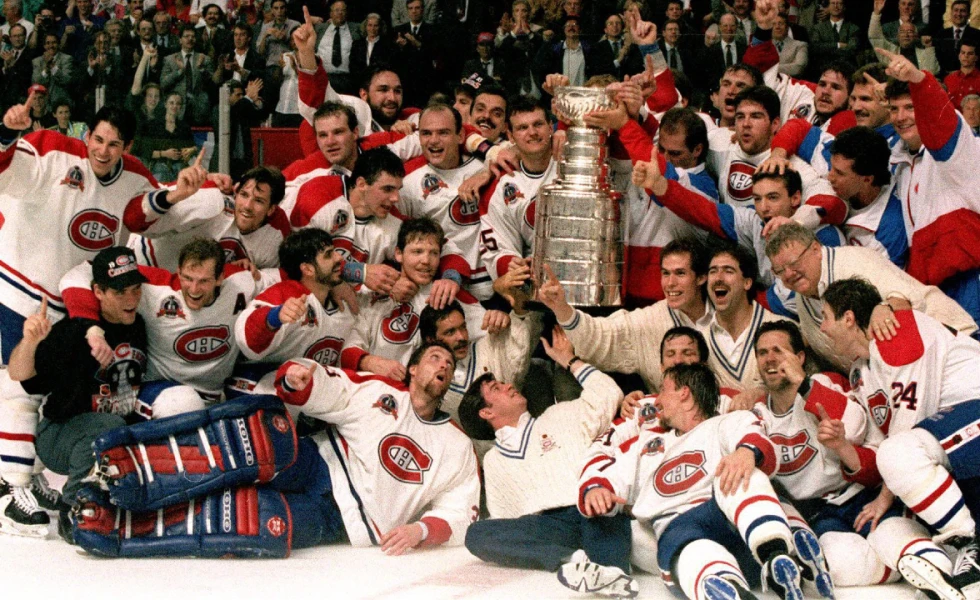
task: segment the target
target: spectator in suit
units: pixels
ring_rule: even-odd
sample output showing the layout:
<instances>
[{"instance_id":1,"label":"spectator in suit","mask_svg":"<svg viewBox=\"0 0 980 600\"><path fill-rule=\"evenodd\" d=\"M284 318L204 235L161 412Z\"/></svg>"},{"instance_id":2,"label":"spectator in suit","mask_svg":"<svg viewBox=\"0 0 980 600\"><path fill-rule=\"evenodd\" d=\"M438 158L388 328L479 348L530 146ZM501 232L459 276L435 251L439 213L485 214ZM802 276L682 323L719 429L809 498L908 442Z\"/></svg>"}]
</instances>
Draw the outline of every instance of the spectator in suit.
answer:
<instances>
[{"instance_id":1,"label":"spectator in suit","mask_svg":"<svg viewBox=\"0 0 980 600\"><path fill-rule=\"evenodd\" d=\"M772 40L779 53L779 72L794 77L801 77L808 64L808 44L789 37L787 16L784 12L775 17L773 21Z\"/></svg>"},{"instance_id":2,"label":"spectator in suit","mask_svg":"<svg viewBox=\"0 0 980 600\"><path fill-rule=\"evenodd\" d=\"M961 44L959 56L960 68L946 76L944 80L952 103L956 106L961 106L964 98L969 95L974 95L980 93L980 72L977 68L977 45L978 40L967 40Z\"/></svg>"},{"instance_id":3,"label":"spectator in suit","mask_svg":"<svg viewBox=\"0 0 980 600\"><path fill-rule=\"evenodd\" d=\"M664 25L670 21L678 21L680 25L681 42L680 46L690 48L695 43L700 36L699 29L695 27L691 11L685 11L683 0L669 0L666 4L665 13Z\"/></svg>"},{"instance_id":4,"label":"spectator in suit","mask_svg":"<svg viewBox=\"0 0 980 600\"><path fill-rule=\"evenodd\" d=\"M176 93L184 98L185 112L191 125L206 124L209 119L209 97L211 86L211 77L214 71L213 61L207 55L195 50L197 40L193 26L188 25L182 30L180 39L181 50L165 58L161 78L161 89L165 94Z\"/></svg>"},{"instance_id":5,"label":"spectator in suit","mask_svg":"<svg viewBox=\"0 0 980 600\"><path fill-rule=\"evenodd\" d=\"M87 58L88 53L94 42L94 36L105 27L106 18L93 14L93 0L76 0L76 11L74 16L66 16L61 22L61 48L63 52L69 55L79 64L84 64Z\"/></svg>"},{"instance_id":6,"label":"spectator in suit","mask_svg":"<svg viewBox=\"0 0 980 600\"><path fill-rule=\"evenodd\" d=\"M592 50L595 67L595 74L609 74L620 78L624 72L624 67L631 45L623 34L624 30L623 18L618 14L613 14L606 18L603 37L595 45Z\"/></svg>"},{"instance_id":7,"label":"spectator in suit","mask_svg":"<svg viewBox=\"0 0 980 600\"><path fill-rule=\"evenodd\" d=\"M694 68L695 64L693 57L684 44L681 32L681 22L674 20L670 20L665 23L663 30L663 43L660 48L669 68L682 73Z\"/></svg>"},{"instance_id":8,"label":"spectator in suit","mask_svg":"<svg viewBox=\"0 0 980 600\"><path fill-rule=\"evenodd\" d=\"M961 111L965 119L969 125L975 136L980 137L980 95L974 94L970 94L963 98L961 105Z\"/></svg>"},{"instance_id":9,"label":"spectator in suit","mask_svg":"<svg viewBox=\"0 0 980 600\"><path fill-rule=\"evenodd\" d=\"M898 5L899 16L897 20L888 22L882 24L882 30L885 38L893 43L898 44L898 35L900 25L904 23L912 23L916 28L920 36L926 33L927 28L921 19L919 0L899 0ZM880 0L873 5L877 8L878 4L883 4Z\"/></svg>"},{"instance_id":10,"label":"spectator in suit","mask_svg":"<svg viewBox=\"0 0 980 600\"><path fill-rule=\"evenodd\" d=\"M736 24L739 30L739 34L744 34L745 40L750 40L755 30L756 26L751 14L752 6L751 0L733 0L732 5L732 13L736 19Z\"/></svg>"},{"instance_id":11,"label":"spectator in suit","mask_svg":"<svg viewBox=\"0 0 980 600\"><path fill-rule=\"evenodd\" d=\"M726 14L720 18L718 26L720 41L702 49L700 55L696 60L698 71L705 74L704 78L699 80L704 85L709 86L717 82L728 68L741 61L746 49L746 43L737 39L738 26L734 15Z\"/></svg>"},{"instance_id":12,"label":"spectator in suit","mask_svg":"<svg viewBox=\"0 0 980 600\"><path fill-rule=\"evenodd\" d=\"M395 54L394 61L404 88L405 104L411 106L424 106L433 87L432 47L434 34L433 26L423 21L423 0L408 0L406 5L410 21L394 28Z\"/></svg>"},{"instance_id":13,"label":"spectator in suit","mask_svg":"<svg viewBox=\"0 0 980 600\"><path fill-rule=\"evenodd\" d=\"M143 0L128 0L126 7L126 13L120 20L123 27L123 33L131 42L135 43L138 38L138 27L140 23L146 17Z\"/></svg>"},{"instance_id":14,"label":"spectator in suit","mask_svg":"<svg viewBox=\"0 0 980 600\"><path fill-rule=\"evenodd\" d=\"M229 53L218 57L213 79L215 85L219 86L230 80L246 83L255 79L265 80L265 59L251 45L253 31L251 27L241 21L233 27L232 33L234 49Z\"/></svg>"},{"instance_id":15,"label":"spectator in suit","mask_svg":"<svg viewBox=\"0 0 980 600\"><path fill-rule=\"evenodd\" d=\"M828 20L816 24L811 30L811 40L809 49L811 66L822 69L828 62L839 59L847 60L853 64L857 64L857 55L861 45L861 33L857 25L844 19L845 5L844 0L829 0L827 8Z\"/></svg>"},{"instance_id":16,"label":"spectator in suit","mask_svg":"<svg viewBox=\"0 0 980 600\"><path fill-rule=\"evenodd\" d=\"M515 0L512 5L513 24L510 30L499 43L499 53L504 59L510 69L509 74L505 79L507 87L515 93L538 99L541 94L536 79L532 73L532 63L543 43L543 39L540 32L541 27L530 22L531 10L528 0Z\"/></svg>"},{"instance_id":17,"label":"spectator in suit","mask_svg":"<svg viewBox=\"0 0 980 600\"><path fill-rule=\"evenodd\" d=\"M951 26L941 30L934 38L934 43L937 49L937 54L942 72L951 73L959 69L959 52L961 43L968 39L980 39L980 30L971 27L968 22L970 15L970 4L968 0L954 0L950 8L950 14Z\"/></svg>"},{"instance_id":18,"label":"spectator in suit","mask_svg":"<svg viewBox=\"0 0 980 600\"><path fill-rule=\"evenodd\" d=\"M391 17L391 23L393 28L397 28L407 23L411 20L409 12L407 0L394 0L392 4ZM424 0L421 21L431 25L436 22L437 12L437 0Z\"/></svg>"},{"instance_id":19,"label":"spectator in suit","mask_svg":"<svg viewBox=\"0 0 980 600\"><path fill-rule=\"evenodd\" d=\"M59 51L59 37L54 34L47 34L43 42L44 53L33 60L33 66L32 83L43 85L46 88L49 102L56 103L70 99L72 92L71 88L74 81L74 62L70 56Z\"/></svg>"},{"instance_id":20,"label":"spectator in suit","mask_svg":"<svg viewBox=\"0 0 980 600\"><path fill-rule=\"evenodd\" d=\"M297 21L287 18L287 0L274 0L271 4L270 12L272 19L261 25L256 42L256 49L259 55L265 56L266 76L266 90L271 86L280 86L282 78L282 74L280 64L282 55L290 50L290 42L291 32L300 25Z\"/></svg>"},{"instance_id":21,"label":"spectator in suit","mask_svg":"<svg viewBox=\"0 0 980 600\"><path fill-rule=\"evenodd\" d=\"M371 13L365 18L361 28L362 37L353 43L350 58L351 72L356 82L360 82L367 71L368 66L375 64L382 64L391 62L394 52L394 46L387 34L387 26L378 13Z\"/></svg>"},{"instance_id":22,"label":"spectator in suit","mask_svg":"<svg viewBox=\"0 0 980 600\"><path fill-rule=\"evenodd\" d=\"M124 87L124 76L121 58L110 51L110 45L108 35L105 31L99 31L94 38L93 46L88 55L85 67L80 74L79 81L81 85L82 97L78 112L85 116L95 105L95 95L97 87L104 86L105 90L105 104L110 105L118 105L125 100L125 96L117 92ZM77 99L78 92L73 90Z\"/></svg>"},{"instance_id":23,"label":"spectator in suit","mask_svg":"<svg viewBox=\"0 0 980 600\"><path fill-rule=\"evenodd\" d=\"M475 73L481 75L485 82L495 80L499 83L503 83L506 70L503 59L495 55L494 34L485 31L477 37L477 49L478 57L467 61L462 70L462 77L467 77Z\"/></svg>"},{"instance_id":24,"label":"spectator in suit","mask_svg":"<svg viewBox=\"0 0 980 600\"><path fill-rule=\"evenodd\" d=\"M162 11L158 11L152 18L154 29L154 43L159 52L161 57L165 57L180 50L180 43L178 37L171 32L171 19L170 15Z\"/></svg>"},{"instance_id":25,"label":"spectator in suit","mask_svg":"<svg viewBox=\"0 0 980 600\"><path fill-rule=\"evenodd\" d=\"M22 0L5 0L3 4L3 10L5 21L4 25L0 25L0 35L6 36L9 35L11 27L15 25L21 25L27 32L29 37L34 28L34 24L23 17Z\"/></svg>"},{"instance_id":26,"label":"spectator in suit","mask_svg":"<svg viewBox=\"0 0 980 600\"><path fill-rule=\"evenodd\" d=\"M350 56L352 49L353 42L360 38L361 34L358 28L352 26L347 20L347 8L345 0L333 0L330 5L330 18L327 22L316 25L315 29L317 36L316 44L317 52L330 79L331 85L338 93L345 94L353 93L356 85L351 75Z\"/></svg>"},{"instance_id":27,"label":"spectator in suit","mask_svg":"<svg viewBox=\"0 0 980 600\"><path fill-rule=\"evenodd\" d=\"M144 83L154 82L158 84L163 64L162 58L157 51L155 44L154 28L151 20L142 20L137 28L138 36L132 51L132 65L131 73L134 78L135 73L148 49L154 49L154 59L147 63L148 72L144 74Z\"/></svg>"},{"instance_id":28,"label":"spectator in suit","mask_svg":"<svg viewBox=\"0 0 980 600\"><path fill-rule=\"evenodd\" d=\"M561 74L569 78L569 85L576 86L582 86L588 78L594 74L596 68L593 62L590 46L580 39L581 32L579 18L572 16L566 18L563 28L564 40L542 46L535 60L535 68L538 85L542 85L547 75L552 74Z\"/></svg>"},{"instance_id":29,"label":"spectator in suit","mask_svg":"<svg viewBox=\"0 0 980 600\"><path fill-rule=\"evenodd\" d=\"M221 8L216 4L208 4L203 11L204 26L196 29L197 38L196 45L197 51L206 55L214 62L220 55L229 53L233 45L230 32L224 28L225 16Z\"/></svg>"},{"instance_id":30,"label":"spectator in suit","mask_svg":"<svg viewBox=\"0 0 980 600\"><path fill-rule=\"evenodd\" d=\"M24 103L27 96L27 90L32 81L33 67L30 56L26 47L27 33L25 28L17 23L9 29L10 46L0 52L0 59L2 59L3 87L0 97L1 108L5 110L12 105Z\"/></svg>"},{"instance_id":31,"label":"spectator in suit","mask_svg":"<svg viewBox=\"0 0 980 600\"><path fill-rule=\"evenodd\" d=\"M243 87L241 82L233 81L229 83L229 102L231 106L230 125L231 132L230 147L230 176L237 181L242 174L253 166L254 160L252 147L251 128L260 124L266 114L261 95L262 81L256 78ZM217 130L218 110L216 106L212 115L212 126ZM211 156L211 171L217 171L217 152Z\"/></svg>"},{"instance_id":32,"label":"spectator in suit","mask_svg":"<svg viewBox=\"0 0 980 600\"><path fill-rule=\"evenodd\" d=\"M934 47L919 44L918 31L913 23L903 23L899 29L899 44L894 44L884 38L880 25L880 18L873 13L869 28L868 37L873 47L885 49L892 52L900 53L911 61L918 68L934 74L938 73L940 68Z\"/></svg>"}]
</instances>

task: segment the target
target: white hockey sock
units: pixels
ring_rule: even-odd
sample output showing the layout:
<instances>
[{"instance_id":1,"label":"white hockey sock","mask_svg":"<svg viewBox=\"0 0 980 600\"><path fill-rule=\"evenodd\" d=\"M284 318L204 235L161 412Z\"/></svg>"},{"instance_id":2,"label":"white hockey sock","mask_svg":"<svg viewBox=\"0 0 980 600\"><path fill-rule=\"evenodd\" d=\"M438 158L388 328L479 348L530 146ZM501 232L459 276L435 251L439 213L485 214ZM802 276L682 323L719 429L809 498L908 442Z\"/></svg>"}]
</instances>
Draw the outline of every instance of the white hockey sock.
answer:
<instances>
[{"instance_id":1,"label":"white hockey sock","mask_svg":"<svg viewBox=\"0 0 980 600\"><path fill-rule=\"evenodd\" d=\"M741 571L735 558L725 547L711 540L701 539L690 543L682 549L675 563L674 580L684 593L686 597L691 599L703 598L702 588L703 582L708 576L715 575L734 581L738 581L746 590L750 587Z\"/></svg>"}]
</instances>

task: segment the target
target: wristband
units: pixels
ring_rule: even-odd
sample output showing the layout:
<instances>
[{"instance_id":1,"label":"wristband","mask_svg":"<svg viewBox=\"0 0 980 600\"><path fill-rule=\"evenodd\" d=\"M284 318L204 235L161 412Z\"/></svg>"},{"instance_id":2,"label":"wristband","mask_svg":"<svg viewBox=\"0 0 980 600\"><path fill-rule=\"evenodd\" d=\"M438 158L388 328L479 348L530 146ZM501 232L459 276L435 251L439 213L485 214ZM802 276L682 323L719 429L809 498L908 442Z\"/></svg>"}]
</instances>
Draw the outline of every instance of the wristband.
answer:
<instances>
[{"instance_id":1,"label":"wristband","mask_svg":"<svg viewBox=\"0 0 980 600\"><path fill-rule=\"evenodd\" d=\"M449 269L442 273L441 279L449 280L454 282L461 287L463 281L462 276L459 272L453 269Z\"/></svg>"},{"instance_id":2,"label":"wristband","mask_svg":"<svg viewBox=\"0 0 980 600\"><path fill-rule=\"evenodd\" d=\"M426 540L428 538L429 532L427 525L422 521L419 521L415 524L419 525L422 531L422 541Z\"/></svg>"},{"instance_id":3,"label":"wristband","mask_svg":"<svg viewBox=\"0 0 980 600\"><path fill-rule=\"evenodd\" d=\"M280 318L280 314L282 307L281 305L275 307L271 309L267 316L266 321L269 327L274 330L277 330L281 328L283 324Z\"/></svg>"},{"instance_id":4,"label":"wristband","mask_svg":"<svg viewBox=\"0 0 980 600\"><path fill-rule=\"evenodd\" d=\"M877 305L887 307L888 309L894 313L894 310L888 302L887 300L883 300Z\"/></svg>"},{"instance_id":5,"label":"wristband","mask_svg":"<svg viewBox=\"0 0 980 600\"><path fill-rule=\"evenodd\" d=\"M366 272L366 267L365 263L348 259L344 264L342 277L344 281L351 283L363 283Z\"/></svg>"},{"instance_id":6,"label":"wristband","mask_svg":"<svg viewBox=\"0 0 980 600\"><path fill-rule=\"evenodd\" d=\"M809 377L804 377L804 378L800 385L799 384L798 393L799 395L804 398L807 396L811 389L811 385Z\"/></svg>"},{"instance_id":7,"label":"wristband","mask_svg":"<svg viewBox=\"0 0 980 600\"><path fill-rule=\"evenodd\" d=\"M576 355L573 355L573 356L568 362L565 367L567 371L571 372L572 368L572 366L576 361L580 361L583 360Z\"/></svg>"},{"instance_id":8,"label":"wristband","mask_svg":"<svg viewBox=\"0 0 980 600\"><path fill-rule=\"evenodd\" d=\"M85 335L85 339L88 340L93 337L97 337L105 339L105 330L95 324L87 329Z\"/></svg>"}]
</instances>

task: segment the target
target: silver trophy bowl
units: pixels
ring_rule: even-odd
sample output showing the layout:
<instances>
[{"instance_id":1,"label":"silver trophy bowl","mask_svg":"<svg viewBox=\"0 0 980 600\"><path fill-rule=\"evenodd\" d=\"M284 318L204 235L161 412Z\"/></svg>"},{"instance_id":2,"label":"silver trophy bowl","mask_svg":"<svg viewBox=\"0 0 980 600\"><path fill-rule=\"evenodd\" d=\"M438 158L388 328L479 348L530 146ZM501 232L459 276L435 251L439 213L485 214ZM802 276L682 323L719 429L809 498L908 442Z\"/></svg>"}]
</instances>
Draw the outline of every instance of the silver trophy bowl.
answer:
<instances>
[{"instance_id":1,"label":"silver trophy bowl","mask_svg":"<svg viewBox=\"0 0 980 600\"><path fill-rule=\"evenodd\" d=\"M604 89L574 86L562 86L555 89L553 108L556 115L562 120L574 127L587 127L582 119L585 114L593 111L615 108L616 104L611 94Z\"/></svg>"}]
</instances>

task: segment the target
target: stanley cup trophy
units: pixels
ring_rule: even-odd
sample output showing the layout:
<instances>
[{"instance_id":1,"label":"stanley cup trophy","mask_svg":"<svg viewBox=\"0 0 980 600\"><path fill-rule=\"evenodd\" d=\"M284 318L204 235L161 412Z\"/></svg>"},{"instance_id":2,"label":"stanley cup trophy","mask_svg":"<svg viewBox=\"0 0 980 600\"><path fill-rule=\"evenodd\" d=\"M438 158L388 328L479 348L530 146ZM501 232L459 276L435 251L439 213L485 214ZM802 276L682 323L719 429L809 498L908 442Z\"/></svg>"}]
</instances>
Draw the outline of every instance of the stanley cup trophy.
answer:
<instances>
[{"instance_id":1,"label":"stanley cup trophy","mask_svg":"<svg viewBox=\"0 0 980 600\"><path fill-rule=\"evenodd\" d=\"M556 88L554 109L559 118L569 124L566 143L555 181L543 187L536 202L535 233L532 263L536 282L546 281L544 266L549 265L565 289L568 304L581 308L616 307L622 304L621 292L623 260L619 194L611 190L608 180L606 131L586 126L581 118L590 111L614 108L615 104L605 89L566 86Z\"/></svg>"}]
</instances>

